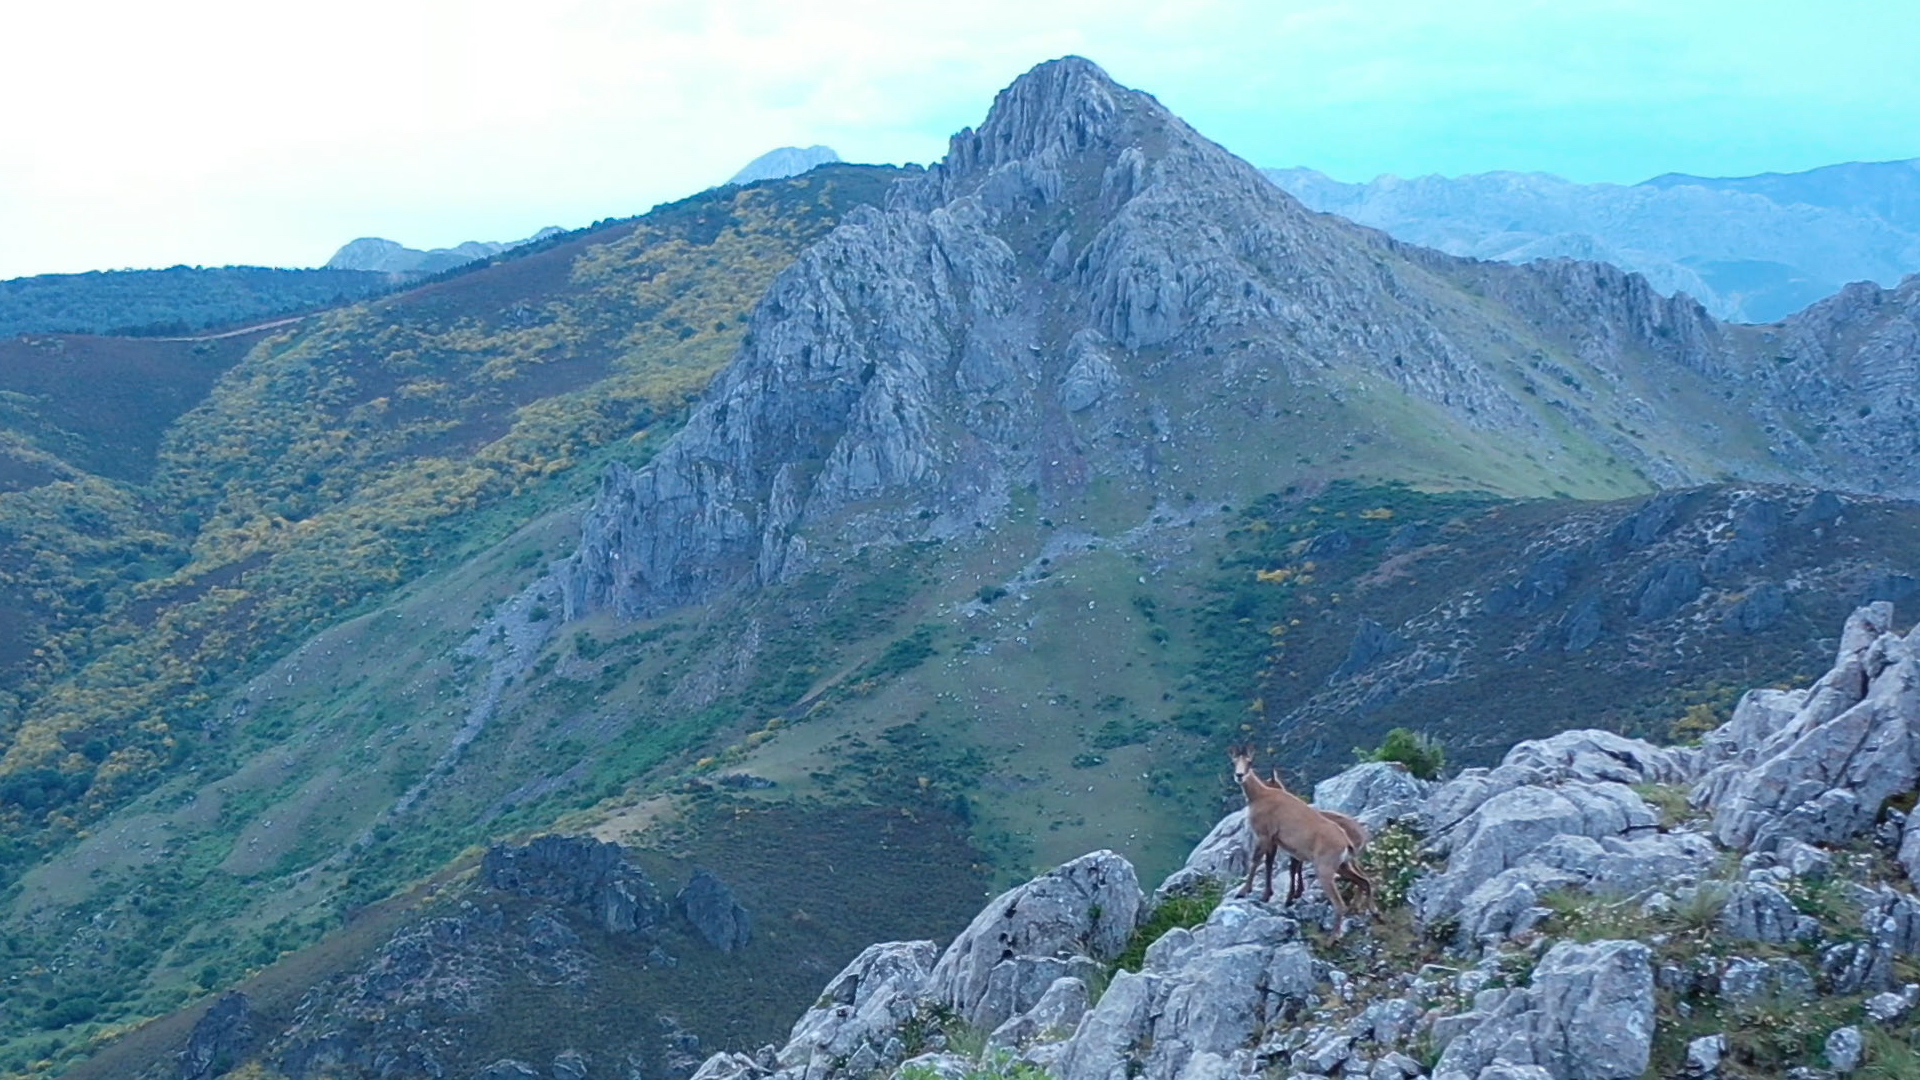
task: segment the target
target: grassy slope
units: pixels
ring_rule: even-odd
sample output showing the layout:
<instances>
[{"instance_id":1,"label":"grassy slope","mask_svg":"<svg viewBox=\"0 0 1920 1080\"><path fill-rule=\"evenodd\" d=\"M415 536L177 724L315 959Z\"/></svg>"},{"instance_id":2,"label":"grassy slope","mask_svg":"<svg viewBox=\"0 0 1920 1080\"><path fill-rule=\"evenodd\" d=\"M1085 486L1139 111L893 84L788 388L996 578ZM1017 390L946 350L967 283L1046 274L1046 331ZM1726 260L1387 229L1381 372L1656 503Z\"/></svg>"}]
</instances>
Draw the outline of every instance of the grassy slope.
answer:
<instances>
[{"instance_id":1,"label":"grassy slope","mask_svg":"<svg viewBox=\"0 0 1920 1080\"><path fill-rule=\"evenodd\" d=\"M0 1012L17 1063L53 1038L28 1033L79 1018L85 1032L117 1017L165 1008L204 974L229 973L316 933L311 923L271 921L251 945L194 932L203 918L214 935L268 890L259 883L366 823L343 820L288 848L292 827L242 835L259 808L293 804L304 828L419 770L437 731L409 687L372 706L351 697L352 678L330 686L325 719L304 737L351 723L419 731L303 773L292 745L275 756L292 710L238 708L226 689L257 677L264 661L382 596L396 596L437 566L501 572L502 550L522 577L541 556L518 544L522 524L585 494L611 456L640 461L738 339L745 309L788 258L850 206L879 197L888 171L848 167L748 189L724 189L369 306L335 312L254 344L199 405L170 424L151 481L138 487L86 477L0 496L0 518L23 581L59 585L50 564L99 594L64 623L47 618L0 703L0 864L13 878L48 847L69 849L8 892L7 972L27 980ZM430 667L449 639L362 623L352 647ZM82 946L69 935L102 905L144 909L81 971L56 958ZM144 791L149 797L110 823L104 817ZM565 537L543 538L549 556L564 550Z\"/></svg>"}]
</instances>

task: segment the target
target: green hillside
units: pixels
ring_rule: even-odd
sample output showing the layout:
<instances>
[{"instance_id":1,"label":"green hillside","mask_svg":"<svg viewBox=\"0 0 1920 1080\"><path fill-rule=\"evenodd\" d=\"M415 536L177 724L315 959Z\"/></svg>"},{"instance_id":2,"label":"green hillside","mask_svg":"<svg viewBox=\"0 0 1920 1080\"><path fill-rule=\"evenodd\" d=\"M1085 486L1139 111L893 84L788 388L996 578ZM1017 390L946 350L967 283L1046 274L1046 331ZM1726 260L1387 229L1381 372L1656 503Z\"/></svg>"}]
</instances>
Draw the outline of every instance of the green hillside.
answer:
<instances>
[{"instance_id":1,"label":"green hillside","mask_svg":"<svg viewBox=\"0 0 1920 1080\"><path fill-rule=\"evenodd\" d=\"M389 274L333 269L286 269L244 266L210 267L176 266L168 269L99 271L79 274L51 274L0 281L0 337L51 334L139 335L152 337L189 335L218 327L240 326L368 298L393 290L399 281Z\"/></svg>"}]
</instances>

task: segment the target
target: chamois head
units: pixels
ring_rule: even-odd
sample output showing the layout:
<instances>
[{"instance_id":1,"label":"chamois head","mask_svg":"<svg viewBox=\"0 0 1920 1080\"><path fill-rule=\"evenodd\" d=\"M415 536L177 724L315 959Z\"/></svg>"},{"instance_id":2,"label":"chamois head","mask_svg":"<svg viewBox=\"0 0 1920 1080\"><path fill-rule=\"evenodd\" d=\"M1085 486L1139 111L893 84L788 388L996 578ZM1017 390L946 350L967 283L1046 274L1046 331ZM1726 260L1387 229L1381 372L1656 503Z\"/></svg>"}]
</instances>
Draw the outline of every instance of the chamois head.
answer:
<instances>
[{"instance_id":1,"label":"chamois head","mask_svg":"<svg viewBox=\"0 0 1920 1080\"><path fill-rule=\"evenodd\" d=\"M1233 764L1235 782L1244 784L1249 776L1253 776L1257 781L1258 775L1254 773L1252 763L1253 751L1250 744L1236 744L1229 747L1229 757Z\"/></svg>"}]
</instances>

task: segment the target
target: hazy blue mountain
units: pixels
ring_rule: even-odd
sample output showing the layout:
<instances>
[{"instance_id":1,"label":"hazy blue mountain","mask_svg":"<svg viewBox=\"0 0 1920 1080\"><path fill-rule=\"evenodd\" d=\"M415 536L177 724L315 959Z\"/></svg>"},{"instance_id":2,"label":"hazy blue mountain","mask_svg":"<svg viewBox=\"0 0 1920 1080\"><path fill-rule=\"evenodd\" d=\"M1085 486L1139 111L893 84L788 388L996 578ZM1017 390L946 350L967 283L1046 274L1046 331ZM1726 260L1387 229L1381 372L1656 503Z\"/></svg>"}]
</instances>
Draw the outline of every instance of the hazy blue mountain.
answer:
<instances>
[{"instance_id":1,"label":"hazy blue mountain","mask_svg":"<svg viewBox=\"0 0 1920 1080\"><path fill-rule=\"evenodd\" d=\"M1795 173L1764 173L1746 177L1710 178L1670 172L1646 181L1640 186L1666 188L1692 186L1762 195L1780 204L1801 204L1873 213L1904 231L1920 233L1920 158L1881 162L1848 162Z\"/></svg>"},{"instance_id":2,"label":"hazy blue mountain","mask_svg":"<svg viewBox=\"0 0 1920 1080\"><path fill-rule=\"evenodd\" d=\"M1867 280L1890 286L1920 267L1920 227L1914 223L1920 180L1912 161L1879 165L1843 165L1798 174L1715 180L1669 175L1637 185L1582 184L1544 173L1495 172L1457 177L1381 177L1364 184L1341 183L1307 168L1264 170L1277 184L1310 206L1448 253L1511 262L1558 256L1603 261L1642 273L1663 293L1687 292L1722 319L1751 322L1776 321L1852 281Z\"/></svg>"},{"instance_id":3,"label":"hazy blue mountain","mask_svg":"<svg viewBox=\"0 0 1920 1080\"><path fill-rule=\"evenodd\" d=\"M565 231L555 226L549 226L524 239L509 242L469 241L450 248L414 249L388 239L367 237L354 240L340 248L325 265L329 269L364 270L391 273L430 274L454 268Z\"/></svg>"},{"instance_id":4,"label":"hazy blue mountain","mask_svg":"<svg viewBox=\"0 0 1920 1080\"><path fill-rule=\"evenodd\" d=\"M782 147L760 155L729 179L728 183L745 184L763 180L782 178L801 174L821 164L835 162L842 160L832 148L822 145L816 145L805 148Z\"/></svg>"}]
</instances>

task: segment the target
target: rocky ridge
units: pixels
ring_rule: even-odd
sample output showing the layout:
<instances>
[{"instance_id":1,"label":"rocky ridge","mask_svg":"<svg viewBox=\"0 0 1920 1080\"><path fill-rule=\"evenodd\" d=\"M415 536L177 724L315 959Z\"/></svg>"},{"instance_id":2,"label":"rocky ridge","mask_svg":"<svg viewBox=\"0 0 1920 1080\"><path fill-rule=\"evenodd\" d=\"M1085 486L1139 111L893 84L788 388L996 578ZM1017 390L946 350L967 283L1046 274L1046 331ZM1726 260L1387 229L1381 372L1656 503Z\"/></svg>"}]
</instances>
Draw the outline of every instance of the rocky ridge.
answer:
<instances>
[{"instance_id":1,"label":"rocky ridge","mask_svg":"<svg viewBox=\"0 0 1920 1080\"><path fill-rule=\"evenodd\" d=\"M1515 746L1500 764L1429 784L1381 763L1358 766L1315 787L1315 804L1355 813L1375 829L1373 864L1386 896L1407 900L1335 943L1320 933L1332 913L1312 896L1291 906L1230 897L1190 927L1173 926L1148 945L1137 972L1111 964L1154 909L1235 880L1245 869L1243 812L1224 819L1150 899L1114 852L1093 852L996 898L945 951L926 941L873 945L836 977L783 1046L709 1057L697 1080L823 1080L888 1075L897 1080L1015 1075L1034 1068L1062 1080L1367 1077L1371 1080L1622 1080L1642 1076L1846 1075L1913 1030L1909 1018L1920 995L1920 903L1911 892L1920 843L1905 814L1920 776L1920 628L1897 633L1890 605L1868 605L1847 621L1833 669L1803 691L1754 690L1699 747L1662 747L1600 731L1575 731Z\"/></svg>"},{"instance_id":2,"label":"rocky ridge","mask_svg":"<svg viewBox=\"0 0 1920 1080\"><path fill-rule=\"evenodd\" d=\"M607 608L628 619L775 582L868 544L967 538L993 526L1024 493L1046 507L1079 508L1111 485L1138 493L1134 519L1144 522L1173 500L1211 501L1268 490L1304 439L1432 466L1433 452L1397 444L1412 432L1435 433L1470 482L1623 493L1726 474L1910 493L1919 443L1911 359L1920 343L1920 280L1890 293L1863 287L1771 330L1722 325L1687 297L1662 297L1639 275L1572 260L1517 266L1456 260L1308 210L1140 92L1120 87L1084 59L1042 64L1000 94L982 126L956 134L942 163L895 184L885 209L859 210L782 273L755 312L747 341L673 442L644 469L610 468L584 524L581 546L560 570L568 618Z\"/></svg>"}]
</instances>

